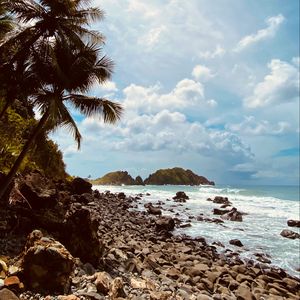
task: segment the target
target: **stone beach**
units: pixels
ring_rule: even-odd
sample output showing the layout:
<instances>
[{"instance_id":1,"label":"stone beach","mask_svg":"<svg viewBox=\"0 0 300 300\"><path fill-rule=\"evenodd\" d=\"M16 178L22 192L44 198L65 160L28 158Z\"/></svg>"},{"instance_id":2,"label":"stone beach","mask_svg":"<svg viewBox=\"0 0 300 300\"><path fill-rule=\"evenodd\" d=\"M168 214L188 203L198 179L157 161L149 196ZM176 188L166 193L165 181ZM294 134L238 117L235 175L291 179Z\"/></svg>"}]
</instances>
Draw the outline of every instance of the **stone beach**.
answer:
<instances>
[{"instance_id":1,"label":"stone beach","mask_svg":"<svg viewBox=\"0 0 300 300\"><path fill-rule=\"evenodd\" d=\"M70 183L66 182L51 182L36 172L19 180L17 188L13 189L9 205L1 205L0 214L0 300L20 299L63 300L94 299L203 299L238 299L242 300L283 299L300 299L300 280L288 274L282 269L272 266L268 258L260 254L260 262L243 259L239 256L242 244L239 240L230 241L238 250L223 249L222 254L216 250L222 246L217 241L210 246L202 237L192 239L188 236L171 234L174 227L187 226L181 220L165 216L163 205L158 207L147 204L145 194L129 198L123 193L116 193L93 191L90 184L79 178ZM219 212L220 219L209 220L204 216L198 221L224 222L243 221L237 209L227 208L224 214ZM179 192L173 201L176 206L189 199ZM228 199L214 198L216 205L231 204ZM144 211L138 211L134 209L141 200L146 203Z\"/></svg>"}]
</instances>

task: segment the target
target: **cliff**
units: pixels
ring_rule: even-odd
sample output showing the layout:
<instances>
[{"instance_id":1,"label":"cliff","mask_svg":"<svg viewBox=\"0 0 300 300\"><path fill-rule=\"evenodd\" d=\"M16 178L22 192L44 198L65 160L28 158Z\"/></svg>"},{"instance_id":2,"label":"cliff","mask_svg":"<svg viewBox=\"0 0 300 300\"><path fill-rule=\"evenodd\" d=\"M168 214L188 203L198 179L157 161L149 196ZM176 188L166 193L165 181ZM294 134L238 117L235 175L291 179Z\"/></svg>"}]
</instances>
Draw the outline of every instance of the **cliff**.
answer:
<instances>
[{"instance_id":1,"label":"cliff","mask_svg":"<svg viewBox=\"0 0 300 300\"><path fill-rule=\"evenodd\" d=\"M214 185L214 182L210 181L206 178L202 176L200 176L194 173L190 170L185 170L181 168L175 167L177 168L167 169L161 169L150 175L149 176L144 182L145 184L154 185L163 185L167 184L174 185Z\"/></svg>"}]
</instances>

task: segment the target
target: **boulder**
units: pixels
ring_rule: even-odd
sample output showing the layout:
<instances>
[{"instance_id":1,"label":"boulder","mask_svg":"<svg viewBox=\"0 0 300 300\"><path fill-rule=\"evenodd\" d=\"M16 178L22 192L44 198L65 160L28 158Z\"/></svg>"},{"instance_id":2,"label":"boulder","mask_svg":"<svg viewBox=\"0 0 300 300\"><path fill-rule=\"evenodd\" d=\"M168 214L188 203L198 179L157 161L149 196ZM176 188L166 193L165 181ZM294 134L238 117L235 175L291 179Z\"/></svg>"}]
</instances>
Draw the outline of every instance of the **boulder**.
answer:
<instances>
[{"instance_id":1,"label":"boulder","mask_svg":"<svg viewBox=\"0 0 300 300\"><path fill-rule=\"evenodd\" d=\"M123 281L121 277L116 277L112 282L110 286L110 290L109 293L110 299L122 298L126 297L126 294L123 288L124 286L124 285Z\"/></svg>"},{"instance_id":2,"label":"boulder","mask_svg":"<svg viewBox=\"0 0 300 300\"><path fill-rule=\"evenodd\" d=\"M223 215L231 211L229 210L222 209L214 208L213 210L213 214L218 215Z\"/></svg>"},{"instance_id":3,"label":"boulder","mask_svg":"<svg viewBox=\"0 0 300 300\"><path fill-rule=\"evenodd\" d=\"M0 300L19 300L19 299L13 292L6 288L0 290Z\"/></svg>"},{"instance_id":4,"label":"boulder","mask_svg":"<svg viewBox=\"0 0 300 300\"><path fill-rule=\"evenodd\" d=\"M293 239L300 238L300 234L297 233L287 229L285 229L279 234L282 236L286 238Z\"/></svg>"},{"instance_id":5,"label":"boulder","mask_svg":"<svg viewBox=\"0 0 300 300\"><path fill-rule=\"evenodd\" d=\"M231 203L228 199L227 197L217 196L215 196L214 200L213 198L213 203L222 204L232 205L231 204Z\"/></svg>"},{"instance_id":6,"label":"boulder","mask_svg":"<svg viewBox=\"0 0 300 300\"><path fill-rule=\"evenodd\" d=\"M47 208L51 208L55 207L58 202L58 196L57 192L55 188L50 181L40 174L40 173L36 171L26 175L22 181L18 184L19 190L21 194L27 201L31 208L36 209Z\"/></svg>"},{"instance_id":7,"label":"boulder","mask_svg":"<svg viewBox=\"0 0 300 300\"><path fill-rule=\"evenodd\" d=\"M173 197L174 201L177 202L186 202L187 198L188 199L190 198L184 193L186 192L180 191L179 191L175 194L177 195Z\"/></svg>"},{"instance_id":8,"label":"boulder","mask_svg":"<svg viewBox=\"0 0 300 300\"><path fill-rule=\"evenodd\" d=\"M287 223L288 226L293 227L300 227L300 220L288 220Z\"/></svg>"},{"instance_id":9,"label":"boulder","mask_svg":"<svg viewBox=\"0 0 300 300\"><path fill-rule=\"evenodd\" d=\"M161 215L162 213L161 209L157 207L155 207L151 204L153 203L147 203L143 206L148 210L146 211L150 214L157 215Z\"/></svg>"},{"instance_id":10,"label":"boulder","mask_svg":"<svg viewBox=\"0 0 300 300\"><path fill-rule=\"evenodd\" d=\"M92 184L85 180L79 177L76 177L71 183L72 192L75 194L79 194L80 195L86 193L92 193Z\"/></svg>"},{"instance_id":11,"label":"boulder","mask_svg":"<svg viewBox=\"0 0 300 300\"><path fill-rule=\"evenodd\" d=\"M175 226L175 222L173 218L172 217L164 216L160 218L156 221L156 230L159 231L165 230L166 231L171 231L173 230Z\"/></svg>"},{"instance_id":12,"label":"boulder","mask_svg":"<svg viewBox=\"0 0 300 300\"><path fill-rule=\"evenodd\" d=\"M229 244L234 245L238 247L243 247L243 245L241 241L237 239L233 239L229 241Z\"/></svg>"},{"instance_id":13,"label":"boulder","mask_svg":"<svg viewBox=\"0 0 300 300\"><path fill-rule=\"evenodd\" d=\"M23 275L26 286L33 290L43 292L52 292L67 293L70 287L70 280L74 265L74 260L72 256L61 243L51 238L44 237L40 231L34 230L28 237L24 251L22 255L21 265L23 269Z\"/></svg>"},{"instance_id":14,"label":"boulder","mask_svg":"<svg viewBox=\"0 0 300 300\"><path fill-rule=\"evenodd\" d=\"M124 200L126 197L125 193L124 192L120 192L119 194L118 192L118 199L120 199Z\"/></svg>"},{"instance_id":15,"label":"boulder","mask_svg":"<svg viewBox=\"0 0 300 300\"><path fill-rule=\"evenodd\" d=\"M66 221L65 228L62 234L62 238L63 242L72 254L73 256L78 257L84 262L89 262L96 266L97 265L102 254L104 249L103 245L97 234L99 223L98 217L86 208L79 208L69 215Z\"/></svg>"},{"instance_id":16,"label":"boulder","mask_svg":"<svg viewBox=\"0 0 300 300\"><path fill-rule=\"evenodd\" d=\"M225 220L235 221L240 222L242 222L243 218L242 217L243 214L241 212L237 211L237 210L234 206L229 212L222 215L221 218Z\"/></svg>"},{"instance_id":17,"label":"boulder","mask_svg":"<svg viewBox=\"0 0 300 300\"><path fill-rule=\"evenodd\" d=\"M112 279L110 275L108 273L104 272L99 272L95 274L96 276L95 284L98 292L103 293L101 294L107 295L110 289L110 285L112 281Z\"/></svg>"}]
</instances>

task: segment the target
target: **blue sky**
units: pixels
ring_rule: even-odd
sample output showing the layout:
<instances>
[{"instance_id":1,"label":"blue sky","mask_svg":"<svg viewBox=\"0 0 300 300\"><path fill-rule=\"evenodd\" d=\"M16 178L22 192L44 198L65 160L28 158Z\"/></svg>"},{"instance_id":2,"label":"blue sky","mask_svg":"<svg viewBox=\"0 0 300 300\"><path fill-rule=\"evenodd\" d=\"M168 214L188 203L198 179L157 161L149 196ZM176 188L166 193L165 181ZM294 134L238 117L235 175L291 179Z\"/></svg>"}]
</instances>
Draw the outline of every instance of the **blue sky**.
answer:
<instances>
[{"instance_id":1,"label":"blue sky","mask_svg":"<svg viewBox=\"0 0 300 300\"><path fill-rule=\"evenodd\" d=\"M93 25L93 29L101 31L107 38L104 51L116 64L113 80L103 86L95 85L89 94L111 99L122 103L125 109L124 117L116 126L106 125L98 118L84 118L73 112L83 136L82 148L77 152L75 143L65 130L60 130L51 135L63 151L68 173L73 175L99 177L110 171L127 170L134 176L140 175L144 177L157 169L177 166L188 168L219 183L238 184L298 184L299 180L299 1L253 0L191 0L187 1L175 0L93 0L94 4L104 9L106 16L105 21Z\"/></svg>"}]
</instances>

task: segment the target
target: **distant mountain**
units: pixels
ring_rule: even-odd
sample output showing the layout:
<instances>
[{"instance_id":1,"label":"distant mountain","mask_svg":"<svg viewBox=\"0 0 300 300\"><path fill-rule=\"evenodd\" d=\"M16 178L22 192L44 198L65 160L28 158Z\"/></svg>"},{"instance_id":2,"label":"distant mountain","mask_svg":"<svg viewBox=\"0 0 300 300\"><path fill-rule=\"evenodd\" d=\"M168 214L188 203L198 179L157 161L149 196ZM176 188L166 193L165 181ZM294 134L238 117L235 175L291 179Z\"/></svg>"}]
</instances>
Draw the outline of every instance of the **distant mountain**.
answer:
<instances>
[{"instance_id":1,"label":"distant mountain","mask_svg":"<svg viewBox=\"0 0 300 300\"><path fill-rule=\"evenodd\" d=\"M167 184L174 185L214 185L214 181L210 181L206 178L202 176L200 176L194 173L190 170L185 170L182 168L175 167L177 168L167 169L160 169L155 172L156 173L150 174L148 178L144 180L144 183L150 185L163 185Z\"/></svg>"},{"instance_id":2,"label":"distant mountain","mask_svg":"<svg viewBox=\"0 0 300 300\"><path fill-rule=\"evenodd\" d=\"M102 177L95 180L90 180L91 183L95 185L123 185L121 184L128 185L143 185L144 183L141 177L137 175L136 179L134 179L129 175L127 171L114 171L116 172L112 172L108 173Z\"/></svg>"}]
</instances>

